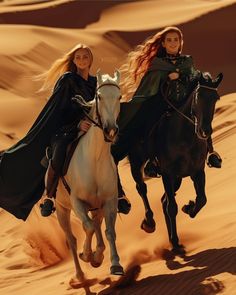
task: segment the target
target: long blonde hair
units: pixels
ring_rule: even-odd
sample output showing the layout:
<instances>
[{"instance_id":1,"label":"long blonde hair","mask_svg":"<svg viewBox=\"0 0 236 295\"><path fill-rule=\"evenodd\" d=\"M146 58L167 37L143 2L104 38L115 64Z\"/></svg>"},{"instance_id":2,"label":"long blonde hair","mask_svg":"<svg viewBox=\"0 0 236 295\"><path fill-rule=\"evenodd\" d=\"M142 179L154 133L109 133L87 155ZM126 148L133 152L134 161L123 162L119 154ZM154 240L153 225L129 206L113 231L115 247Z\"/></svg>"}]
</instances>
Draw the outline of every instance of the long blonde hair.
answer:
<instances>
[{"instance_id":1,"label":"long blonde hair","mask_svg":"<svg viewBox=\"0 0 236 295\"><path fill-rule=\"evenodd\" d=\"M129 100L140 82L142 78L147 71L152 61L155 56L161 57L165 55L166 51L162 44L165 39L166 35L171 32L176 32L179 36L180 40L180 44L179 53L183 52L182 51L183 45L183 35L180 29L176 27L167 27L155 35L150 37L128 54L127 60L125 64L120 68L122 75L122 82L121 84L124 95L122 99L126 101Z\"/></svg>"},{"instance_id":2,"label":"long blonde hair","mask_svg":"<svg viewBox=\"0 0 236 295\"><path fill-rule=\"evenodd\" d=\"M93 59L93 55L91 49L87 46L83 44L80 43L73 47L70 51L66 53L60 58L55 61L48 70L43 73L39 75L37 75L35 79L38 80L43 81L43 84L39 91L43 91L48 89L53 88L53 87L55 83L61 75L68 71L75 72L77 71L77 68L73 61L76 51L80 49L86 49L88 52L90 59L90 66L92 65Z\"/></svg>"}]
</instances>

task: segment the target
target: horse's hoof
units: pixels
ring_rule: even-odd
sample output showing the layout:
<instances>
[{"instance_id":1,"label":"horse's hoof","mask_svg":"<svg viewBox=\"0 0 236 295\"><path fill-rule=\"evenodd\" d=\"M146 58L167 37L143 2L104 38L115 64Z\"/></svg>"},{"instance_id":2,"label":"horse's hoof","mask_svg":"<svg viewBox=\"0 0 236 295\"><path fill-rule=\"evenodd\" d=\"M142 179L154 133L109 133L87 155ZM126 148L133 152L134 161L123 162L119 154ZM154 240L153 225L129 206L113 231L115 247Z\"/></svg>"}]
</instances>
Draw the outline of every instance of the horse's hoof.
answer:
<instances>
[{"instance_id":1,"label":"horse's hoof","mask_svg":"<svg viewBox=\"0 0 236 295\"><path fill-rule=\"evenodd\" d=\"M194 201L190 200L188 205L184 205L182 208L182 211L187 214L192 218L194 218L196 214L194 214L193 210L195 205Z\"/></svg>"},{"instance_id":2,"label":"horse's hoof","mask_svg":"<svg viewBox=\"0 0 236 295\"><path fill-rule=\"evenodd\" d=\"M53 198L46 198L44 201L44 203L40 204L40 210L41 214L43 217L47 217L51 215L56 209L55 208L54 202L55 204L55 202Z\"/></svg>"},{"instance_id":3,"label":"horse's hoof","mask_svg":"<svg viewBox=\"0 0 236 295\"><path fill-rule=\"evenodd\" d=\"M69 283L70 286L75 289L81 288L83 286L83 282L79 281L81 280L75 280L77 279L72 278Z\"/></svg>"},{"instance_id":4,"label":"horse's hoof","mask_svg":"<svg viewBox=\"0 0 236 295\"><path fill-rule=\"evenodd\" d=\"M179 245L174 247L173 247L171 251L176 255L181 256L185 255L186 253L185 247L183 245Z\"/></svg>"},{"instance_id":5,"label":"horse's hoof","mask_svg":"<svg viewBox=\"0 0 236 295\"><path fill-rule=\"evenodd\" d=\"M153 233L156 229L156 225L154 219L152 225L149 225L146 220L143 220L141 224L141 229L148 233Z\"/></svg>"},{"instance_id":6,"label":"horse's hoof","mask_svg":"<svg viewBox=\"0 0 236 295\"><path fill-rule=\"evenodd\" d=\"M92 267L97 268L101 266L102 264L102 262L98 262L92 261L90 263Z\"/></svg>"},{"instance_id":7,"label":"horse's hoof","mask_svg":"<svg viewBox=\"0 0 236 295\"><path fill-rule=\"evenodd\" d=\"M81 276L80 278L75 277L71 278L70 282L69 280L69 285L73 288L78 289L76 288L81 288L86 280L84 277L85 276Z\"/></svg>"},{"instance_id":8,"label":"horse's hoof","mask_svg":"<svg viewBox=\"0 0 236 295\"><path fill-rule=\"evenodd\" d=\"M113 265L115 266L111 266L110 271L111 274L114 275L124 275L124 271L122 266L118 265Z\"/></svg>"},{"instance_id":9,"label":"horse's hoof","mask_svg":"<svg viewBox=\"0 0 236 295\"><path fill-rule=\"evenodd\" d=\"M96 262L94 258L95 252L93 252L93 255L92 255L90 263L92 267L97 268L101 266L104 258L104 255L102 255L102 258L100 262Z\"/></svg>"},{"instance_id":10,"label":"horse's hoof","mask_svg":"<svg viewBox=\"0 0 236 295\"><path fill-rule=\"evenodd\" d=\"M72 288L77 289L85 287L89 287L92 286L98 282L98 280L96 279L84 279L86 278L80 279L82 280L76 278L72 278L69 283ZM96 293L92 293L90 294L94 294Z\"/></svg>"},{"instance_id":11,"label":"horse's hoof","mask_svg":"<svg viewBox=\"0 0 236 295\"><path fill-rule=\"evenodd\" d=\"M127 198L123 196L124 197L118 198L118 213L128 214L130 212L131 208L131 204Z\"/></svg>"},{"instance_id":12,"label":"horse's hoof","mask_svg":"<svg viewBox=\"0 0 236 295\"><path fill-rule=\"evenodd\" d=\"M80 253L79 256L79 258L83 261L87 263L91 261L91 255L88 255L87 258L85 258L84 253Z\"/></svg>"},{"instance_id":13,"label":"horse's hoof","mask_svg":"<svg viewBox=\"0 0 236 295\"><path fill-rule=\"evenodd\" d=\"M189 214L189 205L184 205L182 208L182 210L185 214Z\"/></svg>"},{"instance_id":14,"label":"horse's hoof","mask_svg":"<svg viewBox=\"0 0 236 295\"><path fill-rule=\"evenodd\" d=\"M215 152L210 153L208 156L207 160L207 164L210 168L214 167L215 168L221 168L222 164L222 160L220 156L217 152L213 151Z\"/></svg>"}]
</instances>

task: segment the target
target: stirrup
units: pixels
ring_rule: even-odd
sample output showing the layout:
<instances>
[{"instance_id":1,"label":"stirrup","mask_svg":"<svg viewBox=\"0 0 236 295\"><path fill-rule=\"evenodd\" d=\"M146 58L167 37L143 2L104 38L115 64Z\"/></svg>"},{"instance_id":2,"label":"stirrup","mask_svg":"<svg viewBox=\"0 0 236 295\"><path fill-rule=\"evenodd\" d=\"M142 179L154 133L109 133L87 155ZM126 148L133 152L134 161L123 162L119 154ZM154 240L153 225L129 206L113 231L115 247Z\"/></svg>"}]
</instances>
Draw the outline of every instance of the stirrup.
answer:
<instances>
[{"instance_id":1,"label":"stirrup","mask_svg":"<svg viewBox=\"0 0 236 295\"><path fill-rule=\"evenodd\" d=\"M118 213L128 214L129 213L131 208L131 204L128 198L124 195L120 196L122 197L118 197Z\"/></svg>"},{"instance_id":2,"label":"stirrup","mask_svg":"<svg viewBox=\"0 0 236 295\"><path fill-rule=\"evenodd\" d=\"M210 168L214 167L217 168L221 168L222 160L219 154L215 151L214 151L210 153L209 153L207 157L207 164Z\"/></svg>"},{"instance_id":3,"label":"stirrup","mask_svg":"<svg viewBox=\"0 0 236 295\"><path fill-rule=\"evenodd\" d=\"M53 198L45 198L43 203L41 204L40 205L41 214L43 217L47 217L51 215L51 214L55 212L56 208L55 207L55 199Z\"/></svg>"}]
</instances>

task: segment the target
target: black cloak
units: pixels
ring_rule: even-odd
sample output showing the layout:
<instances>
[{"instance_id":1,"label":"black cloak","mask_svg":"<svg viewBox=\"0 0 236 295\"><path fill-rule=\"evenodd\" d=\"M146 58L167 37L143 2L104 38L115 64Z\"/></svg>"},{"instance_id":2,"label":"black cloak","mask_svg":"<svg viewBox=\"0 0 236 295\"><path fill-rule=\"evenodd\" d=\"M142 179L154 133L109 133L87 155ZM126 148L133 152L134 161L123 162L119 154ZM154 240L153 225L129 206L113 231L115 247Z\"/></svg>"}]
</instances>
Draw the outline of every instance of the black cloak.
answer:
<instances>
[{"instance_id":1,"label":"black cloak","mask_svg":"<svg viewBox=\"0 0 236 295\"><path fill-rule=\"evenodd\" d=\"M45 154L46 147L50 145L51 138L61 127L79 122L83 116L82 109L70 99L77 94L82 95L86 101L92 100L94 98L96 86L96 77L89 76L88 80L85 80L80 76L75 73L67 72L56 83L53 93L26 136L13 146L1 154L0 165L0 207L1 207L20 219L26 220L35 203L40 199L44 191L44 180L46 169L40 163Z\"/></svg>"}]
</instances>

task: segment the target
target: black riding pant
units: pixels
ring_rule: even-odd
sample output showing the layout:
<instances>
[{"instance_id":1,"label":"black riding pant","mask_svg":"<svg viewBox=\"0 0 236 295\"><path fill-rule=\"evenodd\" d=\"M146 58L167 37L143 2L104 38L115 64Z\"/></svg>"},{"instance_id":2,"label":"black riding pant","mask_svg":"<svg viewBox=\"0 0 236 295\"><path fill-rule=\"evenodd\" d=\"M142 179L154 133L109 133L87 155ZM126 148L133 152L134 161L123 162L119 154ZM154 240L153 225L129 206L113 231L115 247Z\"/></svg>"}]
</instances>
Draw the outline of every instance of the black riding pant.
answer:
<instances>
[{"instance_id":1,"label":"black riding pant","mask_svg":"<svg viewBox=\"0 0 236 295\"><path fill-rule=\"evenodd\" d=\"M115 161L117 164L121 160L127 156L130 150L138 141L142 140L147 141L150 132L152 128L160 118L166 109L166 104L156 97L152 97L143 102L141 106L137 112L128 123L126 126L123 126L118 135L118 139L116 143L112 146L111 151ZM120 115L123 116L122 112Z\"/></svg>"},{"instance_id":2,"label":"black riding pant","mask_svg":"<svg viewBox=\"0 0 236 295\"><path fill-rule=\"evenodd\" d=\"M74 140L77 134L76 132L59 132L53 137L52 142L52 167L55 172L57 175L61 175L62 173L64 163L66 155L68 144Z\"/></svg>"}]
</instances>

